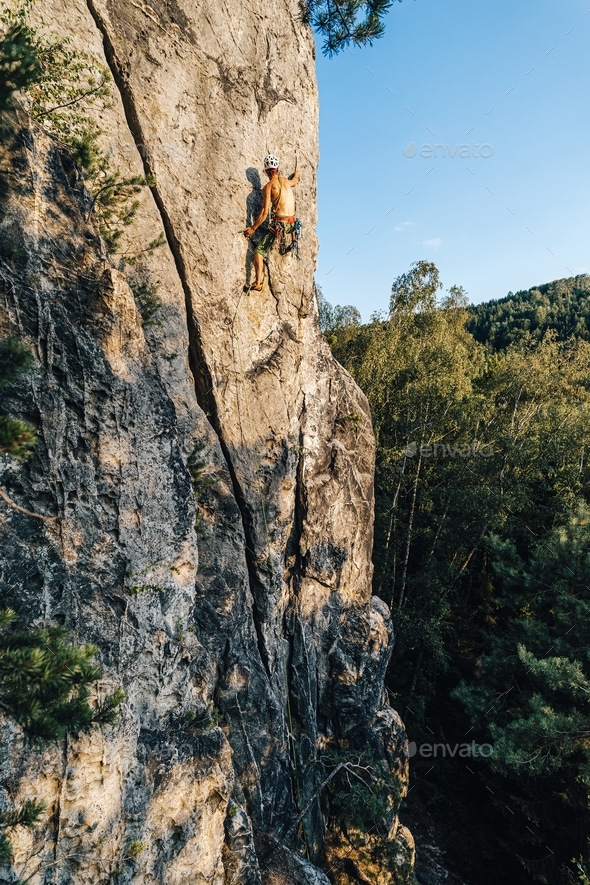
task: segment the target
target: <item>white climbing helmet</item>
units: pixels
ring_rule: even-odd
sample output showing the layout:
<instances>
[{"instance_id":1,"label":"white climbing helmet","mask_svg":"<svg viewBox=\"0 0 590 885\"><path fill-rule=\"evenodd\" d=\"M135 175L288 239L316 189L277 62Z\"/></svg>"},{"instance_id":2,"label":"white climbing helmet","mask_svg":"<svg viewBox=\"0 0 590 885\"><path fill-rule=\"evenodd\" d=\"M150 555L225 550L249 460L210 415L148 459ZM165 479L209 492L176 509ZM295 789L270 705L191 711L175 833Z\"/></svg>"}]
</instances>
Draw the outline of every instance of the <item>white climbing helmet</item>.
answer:
<instances>
[{"instance_id":1,"label":"white climbing helmet","mask_svg":"<svg viewBox=\"0 0 590 885\"><path fill-rule=\"evenodd\" d=\"M279 169L279 160L275 155L270 154L265 157L264 162L264 170L273 169Z\"/></svg>"}]
</instances>

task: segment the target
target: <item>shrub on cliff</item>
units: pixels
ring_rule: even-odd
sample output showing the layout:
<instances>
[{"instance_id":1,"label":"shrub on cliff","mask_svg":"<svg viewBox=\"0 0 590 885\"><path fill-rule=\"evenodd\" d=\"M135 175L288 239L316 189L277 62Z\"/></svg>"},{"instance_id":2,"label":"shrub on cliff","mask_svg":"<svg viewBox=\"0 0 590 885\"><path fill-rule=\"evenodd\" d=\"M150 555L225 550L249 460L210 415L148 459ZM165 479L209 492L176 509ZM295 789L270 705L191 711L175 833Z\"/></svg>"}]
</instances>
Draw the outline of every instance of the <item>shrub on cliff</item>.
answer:
<instances>
[{"instance_id":1,"label":"shrub on cliff","mask_svg":"<svg viewBox=\"0 0 590 885\"><path fill-rule=\"evenodd\" d=\"M10 26L0 41L0 115L15 108L15 94L25 90L39 80L42 75L41 67L37 58L29 36L20 24L16 23Z\"/></svg>"},{"instance_id":2,"label":"shrub on cliff","mask_svg":"<svg viewBox=\"0 0 590 885\"><path fill-rule=\"evenodd\" d=\"M27 458L36 442L37 437L34 429L25 423L6 414L0 414L0 455L5 455L20 460ZM19 374L27 370L32 362L32 355L16 338L0 341L0 392L9 382L14 381Z\"/></svg>"},{"instance_id":3,"label":"shrub on cliff","mask_svg":"<svg viewBox=\"0 0 590 885\"><path fill-rule=\"evenodd\" d=\"M18 724L26 736L36 741L49 741L61 739L68 732L87 732L95 724L113 724L117 716L117 709L124 697L122 690L118 689L94 705L89 704L90 688L101 676L101 670L93 662L97 650L93 645L74 646L68 640L67 630L56 627L16 630L10 629L17 616L12 610L0 610L0 711L2 716ZM8 834L18 826L33 827L40 819L45 810L45 804L29 799L21 808L0 813L0 862L8 862L12 853Z\"/></svg>"},{"instance_id":4,"label":"shrub on cliff","mask_svg":"<svg viewBox=\"0 0 590 885\"><path fill-rule=\"evenodd\" d=\"M95 706L89 705L90 687L102 676L102 670L93 663L97 650L93 645L74 646L68 642L66 629L58 627L39 628L23 631L10 629L17 616L12 610L0 610L0 712L18 724L26 736L35 740L50 741L61 739L68 731L87 732L93 724L113 724L116 718L116 709L123 699L122 691L118 690Z\"/></svg>"},{"instance_id":5,"label":"shrub on cliff","mask_svg":"<svg viewBox=\"0 0 590 885\"><path fill-rule=\"evenodd\" d=\"M55 36L37 14L32 22L32 0L17 0L0 11L0 29L4 34L0 41L0 110L9 110L15 107L23 109L53 137L68 149L83 173L92 201L92 210L96 212L100 232L110 252L116 252L125 228L132 224L139 207L136 195L144 186L153 186L155 180L141 175L125 177L112 167L111 159L98 143L101 132L93 118L93 110L109 104L111 92L111 73L90 55L74 48L68 39Z\"/></svg>"},{"instance_id":6,"label":"shrub on cliff","mask_svg":"<svg viewBox=\"0 0 590 885\"><path fill-rule=\"evenodd\" d=\"M16 614L8 609L0 609L0 717L13 721L20 727L25 736L36 741L53 741L61 738L68 732L86 732L95 724L112 724L124 695L120 689L93 706L89 703L91 687L101 676L101 670L93 662L97 649L91 645L75 646L68 641L67 631L58 627L37 628L30 630L13 630ZM0 455L25 461L31 454L36 441L35 429L8 415L1 415L0 420ZM8 834L18 826L33 827L40 819L45 809L44 804L30 799L18 809L0 812L0 863L10 861L11 849ZM29 368L32 362L31 353L15 338L0 342L0 390Z\"/></svg>"}]
</instances>

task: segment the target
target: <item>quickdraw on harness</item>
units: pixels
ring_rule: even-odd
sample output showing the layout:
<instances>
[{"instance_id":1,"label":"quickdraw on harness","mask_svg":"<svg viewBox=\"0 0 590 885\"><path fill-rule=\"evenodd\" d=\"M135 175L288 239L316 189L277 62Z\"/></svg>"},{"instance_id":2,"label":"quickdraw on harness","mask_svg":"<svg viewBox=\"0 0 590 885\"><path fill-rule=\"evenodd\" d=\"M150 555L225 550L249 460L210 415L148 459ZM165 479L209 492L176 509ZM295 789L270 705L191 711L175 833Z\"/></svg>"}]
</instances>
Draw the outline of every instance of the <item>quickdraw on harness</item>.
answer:
<instances>
[{"instance_id":1,"label":"quickdraw on harness","mask_svg":"<svg viewBox=\"0 0 590 885\"><path fill-rule=\"evenodd\" d=\"M279 254L284 255L292 251L299 260L299 241L301 237L303 225L300 220L294 216L287 219L277 218L272 229L277 239Z\"/></svg>"},{"instance_id":2,"label":"quickdraw on harness","mask_svg":"<svg viewBox=\"0 0 590 885\"><path fill-rule=\"evenodd\" d=\"M293 251L299 260L299 241L302 235L303 224L296 216L280 216L276 215L276 209L278 206L282 192L282 186L279 175L279 193L276 199L272 202L271 211L271 219L269 225L269 231L274 234L280 256Z\"/></svg>"}]
</instances>

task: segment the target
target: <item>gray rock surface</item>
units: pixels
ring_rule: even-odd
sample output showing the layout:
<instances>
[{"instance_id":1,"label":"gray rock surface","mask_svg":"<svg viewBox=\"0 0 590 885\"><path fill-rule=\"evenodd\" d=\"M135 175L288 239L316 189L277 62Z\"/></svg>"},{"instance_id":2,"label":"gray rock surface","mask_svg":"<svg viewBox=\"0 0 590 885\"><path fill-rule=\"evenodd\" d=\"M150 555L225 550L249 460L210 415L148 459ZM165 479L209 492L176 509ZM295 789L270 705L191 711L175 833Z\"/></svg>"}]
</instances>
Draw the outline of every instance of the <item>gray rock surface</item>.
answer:
<instances>
[{"instance_id":1,"label":"gray rock surface","mask_svg":"<svg viewBox=\"0 0 590 885\"><path fill-rule=\"evenodd\" d=\"M122 683L127 696L119 725L44 751L42 759L14 740L3 765L7 795L45 797L52 821L41 833L19 833L14 869L34 882L100 882L120 868L123 882L221 882L325 881L324 875L285 846L266 867L256 840L284 837L300 809L309 804L303 832L309 859L321 866L328 821L320 804L318 755L328 746L371 747L406 787L404 726L383 700L383 679L393 639L388 607L371 597L374 443L367 401L346 372L335 362L319 331L314 287L317 105L312 36L295 1L273 0L263 7L246 0L230 9L217 3L47 0L44 16L112 68L115 98L98 120L122 171L155 173L157 186L143 195L140 217L128 237L147 242L163 228L168 243L149 260L162 286L161 326L143 327L129 286L103 250L77 170L42 131L24 126L12 153L2 159L18 171L20 182L1 191L0 334L22 336L36 355L35 371L8 391L2 406L38 427L40 441L32 459L24 465L2 464L0 482L15 504L58 521L39 520L0 502L1 602L16 608L22 623L64 622L76 640L96 643L106 672L101 692ZM268 280L261 294L240 291L251 268L241 230L257 209L260 159L270 148L303 174L297 205L305 226L300 259L270 255ZM196 500L186 463L196 443L207 479ZM147 845L136 859L126 856L133 839ZM303 851L303 840L292 834L289 847Z\"/></svg>"}]
</instances>

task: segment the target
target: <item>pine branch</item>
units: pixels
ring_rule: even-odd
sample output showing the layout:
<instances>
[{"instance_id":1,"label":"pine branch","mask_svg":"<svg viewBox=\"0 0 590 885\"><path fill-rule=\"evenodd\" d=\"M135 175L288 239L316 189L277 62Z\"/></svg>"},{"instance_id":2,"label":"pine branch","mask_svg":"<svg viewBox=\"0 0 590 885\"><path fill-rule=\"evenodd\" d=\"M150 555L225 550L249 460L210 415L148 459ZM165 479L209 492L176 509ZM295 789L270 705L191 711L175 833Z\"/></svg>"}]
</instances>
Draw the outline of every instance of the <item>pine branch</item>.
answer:
<instances>
[{"instance_id":1,"label":"pine branch","mask_svg":"<svg viewBox=\"0 0 590 885\"><path fill-rule=\"evenodd\" d=\"M323 47L323 52L330 56L347 47L351 42L360 45L370 44L384 33L384 25L382 19L396 0L323 0L307 0L307 17L318 32L326 37Z\"/></svg>"},{"instance_id":2,"label":"pine branch","mask_svg":"<svg viewBox=\"0 0 590 885\"><path fill-rule=\"evenodd\" d=\"M70 101L42 111L34 116L34 119L40 120L44 117L63 109L70 107L80 102L86 98L102 90L107 85L107 81L105 78L98 86L79 95Z\"/></svg>"},{"instance_id":3,"label":"pine branch","mask_svg":"<svg viewBox=\"0 0 590 885\"><path fill-rule=\"evenodd\" d=\"M38 802L34 800L27 800L24 805L18 809L2 812L0 814L0 829L11 829L20 826L31 828L37 823L41 816L46 811L47 805L43 802Z\"/></svg>"}]
</instances>

